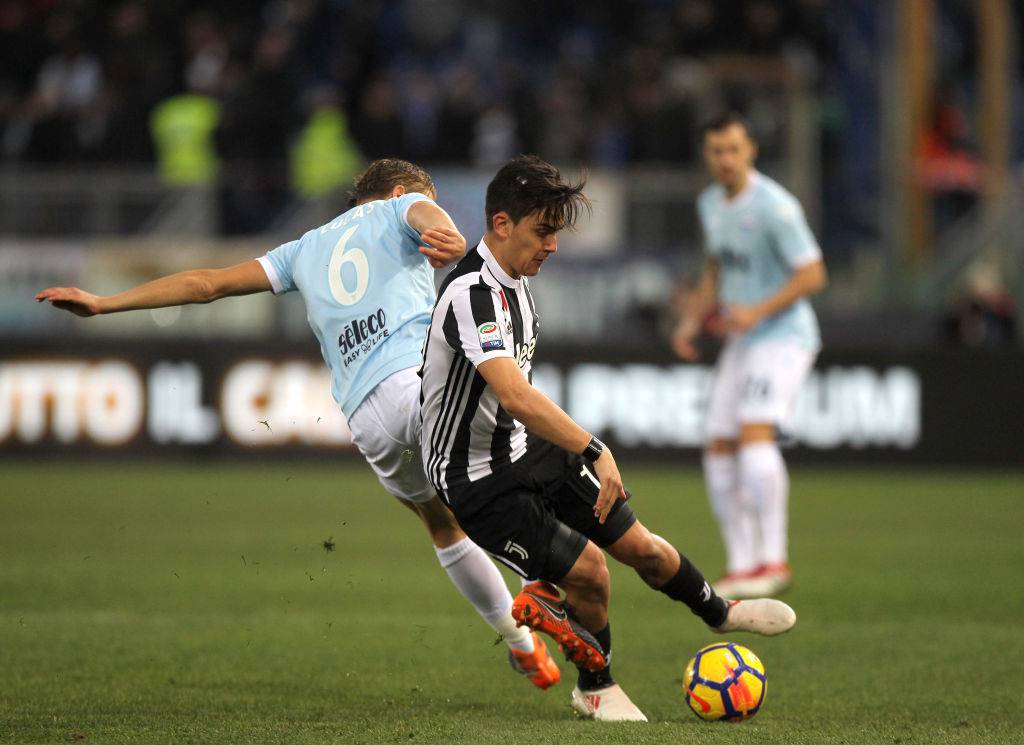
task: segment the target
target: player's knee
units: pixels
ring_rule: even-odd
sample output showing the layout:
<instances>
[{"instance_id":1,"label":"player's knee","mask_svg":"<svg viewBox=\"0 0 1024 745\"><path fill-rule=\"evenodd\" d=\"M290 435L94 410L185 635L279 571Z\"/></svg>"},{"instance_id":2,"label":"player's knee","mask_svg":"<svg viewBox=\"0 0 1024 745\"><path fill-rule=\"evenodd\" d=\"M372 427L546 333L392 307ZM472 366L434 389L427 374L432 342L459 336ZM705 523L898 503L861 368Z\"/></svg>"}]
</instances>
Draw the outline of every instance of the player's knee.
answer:
<instances>
[{"instance_id":1,"label":"player's knee","mask_svg":"<svg viewBox=\"0 0 1024 745\"><path fill-rule=\"evenodd\" d=\"M467 537L466 534L457 527L453 528L436 528L428 526L432 543L438 548L446 548L455 544Z\"/></svg>"},{"instance_id":2,"label":"player's knee","mask_svg":"<svg viewBox=\"0 0 1024 745\"><path fill-rule=\"evenodd\" d=\"M440 549L454 544L466 537L452 513L436 497L429 501L412 505L413 510L420 518L428 532L434 545Z\"/></svg>"}]
</instances>

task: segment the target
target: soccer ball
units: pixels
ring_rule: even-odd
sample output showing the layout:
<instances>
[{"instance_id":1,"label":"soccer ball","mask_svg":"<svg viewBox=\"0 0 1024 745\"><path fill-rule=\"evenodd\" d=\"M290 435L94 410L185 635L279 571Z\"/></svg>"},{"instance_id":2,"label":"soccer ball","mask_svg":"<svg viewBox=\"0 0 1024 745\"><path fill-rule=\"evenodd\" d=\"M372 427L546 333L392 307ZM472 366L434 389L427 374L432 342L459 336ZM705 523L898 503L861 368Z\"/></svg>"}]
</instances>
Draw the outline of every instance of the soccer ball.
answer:
<instances>
[{"instance_id":1,"label":"soccer ball","mask_svg":"<svg viewBox=\"0 0 1024 745\"><path fill-rule=\"evenodd\" d=\"M738 722L752 717L760 708L765 698L767 687L766 673L763 664L752 651L738 644L727 642L722 642L703 647L690 661L684 673L683 690L689 707L699 717L707 721L724 720Z\"/></svg>"}]
</instances>

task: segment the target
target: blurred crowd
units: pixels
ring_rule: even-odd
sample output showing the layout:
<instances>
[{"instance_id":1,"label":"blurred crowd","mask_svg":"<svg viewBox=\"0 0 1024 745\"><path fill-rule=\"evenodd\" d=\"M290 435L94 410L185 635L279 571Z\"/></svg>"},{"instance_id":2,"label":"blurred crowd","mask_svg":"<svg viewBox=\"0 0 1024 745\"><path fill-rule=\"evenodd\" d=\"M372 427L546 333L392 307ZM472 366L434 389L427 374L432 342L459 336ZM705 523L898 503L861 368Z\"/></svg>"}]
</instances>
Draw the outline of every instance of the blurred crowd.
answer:
<instances>
[{"instance_id":1,"label":"blurred crowd","mask_svg":"<svg viewBox=\"0 0 1024 745\"><path fill-rule=\"evenodd\" d=\"M1005 284L1005 279L998 265L992 262L978 261L966 272L956 294L948 306L943 322L944 337L947 341L970 347L997 347L1012 344L1017 340L1017 317L1015 300Z\"/></svg>"},{"instance_id":2,"label":"blurred crowd","mask_svg":"<svg viewBox=\"0 0 1024 745\"><path fill-rule=\"evenodd\" d=\"M736 107L752 122L765 162L786 154L786 75L801 74L814 89L814 107L809 111L820 146L821 233L831 250L843 253L876 239L881 172L878 91L884 84L878 65L885 25L875 3L826 0L585 0L570 2L475 0L0 0L0 166L107 163L152 165L169 185L218 184L223 230L229 233L262 231L293 196L317 197L345 185L364 162L393 154L429 164L491 167L519 152L534 152L561 164L584 163L595 168L657 163L677 167L698 164L697 126L711 112ZM971 111L974 107L971 13L960 0L940 0L940 99L934 129L918 149L920 177L934 194L941 228L974 206L977 172ZM1016 149L1024 151L1024 134L1016 133Z\"/></svg>"},{"instance_id":3,"label":"blurred crowd","mask_svg":"<svg viewBox=\"0 0 1024 745\"><path fill-rule=\"evenodd\" d=\"M519 152L534 152L560 164L584 163L595 168L655 164L677 167L698 166L697 127L708 114L732 107L748 115L766 161L786 154L788 76L799 75L813 91L812 117L820 148L820 237L832 262L877 239L881 173L879 121L886 17L873 2L822 0L593 0L572 2L473 0L0 0L0 167L121 164L151 166L169 186L206 186L217 190L218 231L233 235L265 231L300 198L334 194L370 159L399 155L425 164L492 167ZM930 126L915 149L916 176L930 192L937 234L975 209L980 183L977 128L975 9L963 0L937 0L937 89ZM1015 315L1004 293L969 291L948 315L947 337L988 344L1013 334L1005 319ZM1014 131L1014 158L1024 156L1024 130ZM1019 79L1014 94L1024 100Z\"/></svg>"},{"instance_id":4,"label":"blurred crowd","mask_svg":"<svg viewBox=\"0 0 1024 745\"><path fill-rule=\"evenodd\" d=\"M366 159L396 152L431 163L492 164L520 151L534 151L561 162L585 161L596 164L691 161L695 158L694 124L708 95L728 96L730 91L715 89L701 60L737 52L775 57L800 50L827 55L825 3L820 0L743 0L725 4L710 0L592 0L576 3L445 0L120 0L0 0L0 127L2 160L38 162L99 161L132 162L152 160L163 145L153 117L161 103L185 93L199 98L215 155L225 161L282 159L318 110L338 110L354 147Z\"/></svg>"}]
</instances>

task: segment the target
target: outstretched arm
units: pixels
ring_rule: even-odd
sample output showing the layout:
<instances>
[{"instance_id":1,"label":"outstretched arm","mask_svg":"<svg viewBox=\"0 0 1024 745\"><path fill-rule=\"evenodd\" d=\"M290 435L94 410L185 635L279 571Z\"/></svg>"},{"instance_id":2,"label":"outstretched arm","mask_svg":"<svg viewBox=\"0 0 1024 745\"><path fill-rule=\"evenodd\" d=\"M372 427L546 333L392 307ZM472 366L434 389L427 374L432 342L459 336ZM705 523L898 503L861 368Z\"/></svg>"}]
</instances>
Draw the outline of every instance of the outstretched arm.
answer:
<instances>
[{"instance_id":1,"label":"outstretched arm","mask_svg":"<svg viewBox=\"0 0 1024 745\"><path fill-rule=\"evenodd\" d=\"M50 301L53 306L84 317L132 310L211 302L224 297L250 294L272 290L271 285L264 270L256 260L250 260L228 268L191 270L163 277L111 296L98 296L77 288L52 287L39 292L35 298L38 302Z\"/></svg>"},{"instance_id":2,"label":"outstretched arm","mask_svg":"<svg viewBox=\"0 0 1024 745\"><path fill-rule=\"evenodd\" d=\"M410 206L406 218L410 226L419 233L424 244L418 251L427 257L430 264L435 268L442 268L462 258L466 252L466 242L449 215L435 203L428 201L419 201Z\"/></svg>"}]
</instances>

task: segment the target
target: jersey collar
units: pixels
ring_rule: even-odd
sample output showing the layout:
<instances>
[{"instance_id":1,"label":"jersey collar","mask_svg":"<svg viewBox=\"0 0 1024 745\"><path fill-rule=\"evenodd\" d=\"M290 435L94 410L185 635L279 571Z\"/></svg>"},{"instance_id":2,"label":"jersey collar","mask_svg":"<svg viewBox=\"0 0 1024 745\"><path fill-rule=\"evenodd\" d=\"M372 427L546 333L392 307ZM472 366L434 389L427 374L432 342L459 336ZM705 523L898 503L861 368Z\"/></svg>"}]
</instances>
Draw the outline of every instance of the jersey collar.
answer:
<instances>
[{"instance_id":1,"label":"jersey collar","mask_svg":"<svg viewBox=\"0 0 1024 745\"><path fill-rule=\"evenodd\" d=\"M746 205L752 198L762 178L758 171L752 169L749 174L747 183L744 188L743 191L730 200L723 186L723 203L729 208L735 209Z\"/></svg>"},{"instance_id":2,"label":"jersey collar","mask_svg":"<svg viewBox=\"0 0 1024 745\"><path fill-rule=\"evenodd\" d=\"M476 249L482 257L489 270L496 279L502 284L513 289L521 287L522 283L521 279L517 280L510 277L501 267L482 238Z\"/></svg>"}]
</instances>

